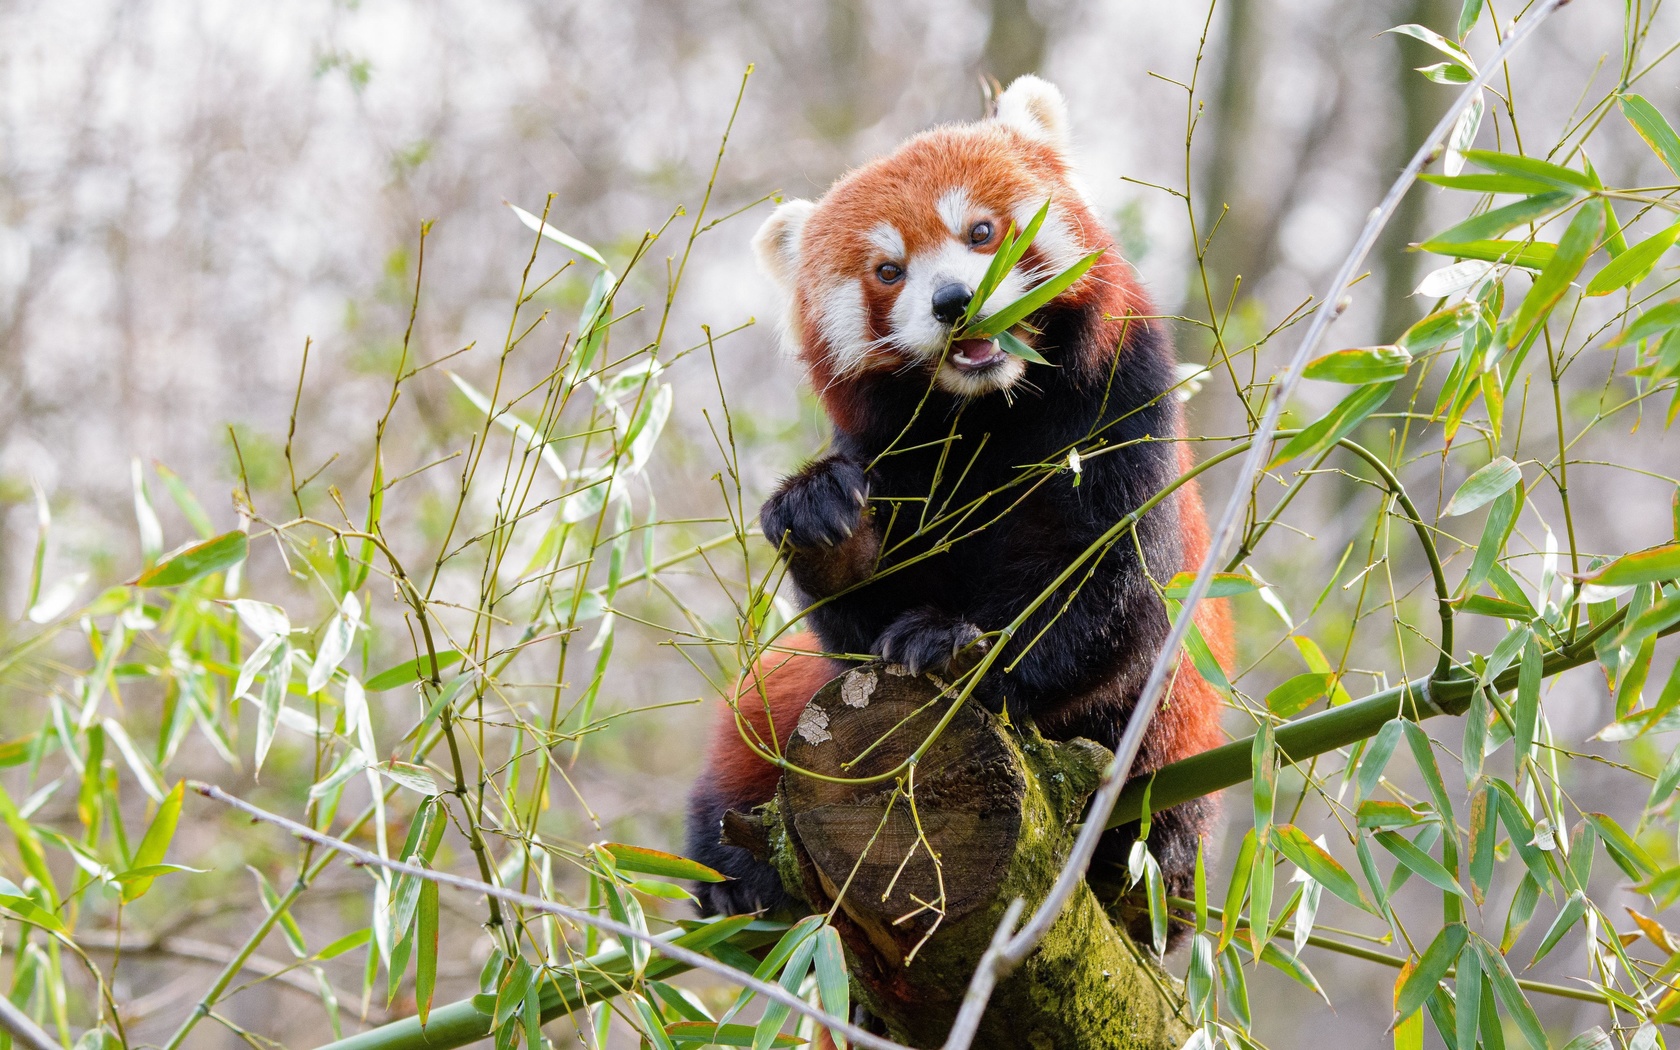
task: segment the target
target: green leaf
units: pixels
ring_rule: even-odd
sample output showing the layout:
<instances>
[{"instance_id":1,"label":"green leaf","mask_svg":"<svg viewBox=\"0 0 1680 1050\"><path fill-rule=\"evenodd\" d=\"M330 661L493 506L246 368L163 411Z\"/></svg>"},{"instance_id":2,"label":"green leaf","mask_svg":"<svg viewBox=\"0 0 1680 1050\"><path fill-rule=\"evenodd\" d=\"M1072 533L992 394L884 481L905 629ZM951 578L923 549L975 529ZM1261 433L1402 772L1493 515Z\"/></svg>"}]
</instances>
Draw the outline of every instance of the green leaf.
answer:
<instances>
[{"instance_id":1,"label":"green leaf","mask_svg":"<svg viewBox=\"0 0 1680 1050\"><path fill-rule=\"evenodd\" d=\"M1415 69L1432 82L1450 85L1469 84L1474 78L1475 74L1457 62L1441 62Z\"/></svg>"},{"instance_id":2,"label":"green leaf","mask_svg":"<svg viewBox=\"0 0 1680 1050\"><path fill-rule=\"evenodd\" d=\"M1394 381L1361 387L1335 406L1324 416L1305 427L1286 443L1282 450L1275 454L1266 469L1271 470L1295 458L1314 455L1342 439L1382 405L1394 388Z\"/></svg>"},{"instance_id":3,"label":"green leaf","mask_svg":"<svg viewBox=\"0 0 1680 1050\"><path fill-rule=\"evenodd\" d=\"M1680 749L1676 749L1671 754L1656 778L1647 800L1645 808L1647 812L1655 811L1658 807L1666 803L1680 784Z\"/></svg>"},{"instance_id":4,"label":"green leaf","mask_svg":"<svg viewBox=\"0 0 1680 1050\"><path fill-rule=\"evenodd\" d=\"M1357 811L1357 824L1359 828L1375 829L1414 826L1433 819L1433 813L1423 807L1415 807L1394 801L1367 799L1359 804Z\"/></svg>"},{"instance_id":5,"label":"green leaf","mask_svg":"<svg viewBox=\"0 0 1680 1050\"><path fill-rule=\"evenodd\" d=\"M1395 997L1395 1023L1408 1017L1421 1008L1458 958L1468 939L1468 929L1461 923L1451 923L1442 928L1420 958L1417 964L1405 978Z\"/></svg>"},{"instance_id":6,"label":"green leaf","mask_svg":"<svg viewBox=\"0 0 1680 1050\"><path fill-rule=\"evenodd\" d=\"M1519 681L1516 704L1513 712L1514 730L1514 743L1519 785L1527 760L1532 752L1539 715L1539 696L1543 675L1543 653L1538 636L1530 632L1524 644L1519 671Z\"/></svg>"},{"instance_id":7,"label":"green leaf","mask_svg":"<svg viewBox=\"0 0 1680 1050\"><path fill-rule=\"evenodd\" d=\"M619 870L670 878L686 879L709 883L727 882L728 877L698 862L673 854L648 848L609 842L601 846L611 857Z\"/></svg>"},{"instance_id":8,"label":"green leaf","mask_svg":"<svg viewBox=\"0 0 1680 1050\"><path fill-rule=\"evenodd\" d=\"M1488 578L1508 539L1524 501L1524 488L1519 479L1514 488L1503 493L1496 498L1485 522L1472 564L1462 584L1461 593L1471 594L1478 590Z\"/></svg>"},{"instance_id":9,"label":"green leaf","mask_svg":"<svg viewBox=\"0 0 1680 1050\"><path fill-rule=\"evenodd\" d=\"M1522 471L1509 457L1500 456L1472 474L1461 484L1441 513L1442 517L1458 516L1479 508L1515 486L1522 478Z\"/></svg>"},{"instance_id":10,"label":"green leaf","mask_svg":"<svg viewBox=\"0 0 1680 1050\"><path fill-rule=\"evenodd\" d=\"M1611 817L1602 813L1586 813L1585 818L1597 831L1612 859L1625 874L1636 881L1651 878L1659 873L1658 867L1648 853Z\"/></svg>"},{"instance_id":11,"label":"green leaf","mask_svg":"<svg viewBox=\"0 0 1680 1050\"><path fill-rule=\"evenodd\" d=\"M1398 342L1399 347L1410 353L1421 352L1444 344L1468 331L1475 325L1478 315L1477 308L1470 303L1433 312L1412 325L1403 333Z\"/></svg>"},{"instance_id":12,"label":"green leaf","mask_svg":"<svg viewBox=\"0 0 1680 1050\"><path fill-rule=\"evenodd\" d=\"M1603 228L1604 216L1600 208L1584 207L1578 210L1560 239L1554 255L1535 279L1519 307L1511 326L1508 345L1514 347L1520 344L1531 329L1551 311L1578 275L1596 247Z\"/></svg>"},{"instance_id":13,"label":"green leaf","mask_svg":"<svg viewBox=\"0 0 1680 1050\"><path fill-rule=\"evenodd\" d=\"M1379 844L1398 859L1405 868L1441 889L1464 896L1468 896L1453 875L1437 861L1404 837L1392 831L1379 831L1374 836Z\"/></svg>"},{"instance_id":14,"label":"green leaf","mask_svg":"<svg viewBox=\"0 0 1680 1050\"><path fill-rule=\"evenodd\" d=\"M525 226L575 253L594 262L603 267L608 265L600 253L590 245L566 234L545 222L537 216L509 202L504 201Z\"/></svg>"},{"instance_id":15,"label":"green leaf","mask_svg":"<svg viewBox=\"0 0 1680 1050\"><path fill-rule=\"evenodd\" d=\"M1548 930L1529 965L1531 967L1541 961L1585 914L1587 902L1582 892L1578 890L1571 894Z\"/></svg>"},{"instance_id":16,"label":"green leaf","mask_svg":"<svg viewBox=\"0 0 1680 1050\"><path fill-rule=\"evenodd\" d=\"M804 937L790 954L781 972L778 982L784 990L796 994L811 968L819 938L814 935ZM768 1050L773 1044L782 1024L790 1012L790 1006L773 1001L766 1004L765 1010L755 1030L753 1045L754 1050Z\"/></svg>"},{"instance_id":17,"label":"green leaf","mask_svg":"<svg viewBox=\"0 0 1680 1050\"><path fill-rule=\"evenodd\" d=\"M1540 270L1550 262L1557 248L1551 243L1508 240L1483 240L1457 243L1431 240L1418 245L1420 250L1459 259L1474 259L1517 266L1525 269Z\"/></svg>"},{"instance_id":18,"label":"green leaf","mask_svg":"<svg viewBox=\"0 0 1680 1050\"><path fill-rule=\"evenodd\" d=\"M1457 30L1456 35L1461 42L1465 38L1477 22L1483 7L1483 0L1463 0L1457 24ZM1461 1041L1462 1050L1473 1050L1472 1047L1463 1046Z\"/></svg>"},{"instance_id":19,"label":"green leaf","mask_svg":"<svg viewBox=\"0 0 1680 1050\"><path fill-rule=\"evenodd\" d=\"M1255 591L1262 587L1262 583L1244 573L1221 573L1213 574L1206 598L1228 597ZM1165 597L1181 600L1186 597L1196 576L1196 572L1186 571L1175 575L1162 587Z\"/></svg>"},{"instance_id":20,"label":"green leaf","mask_svg":"<svg viewBox=\"0 0 1680 1050\"><path fill-rule=\"evenodd\" d=\"M953 336L954 340L993 337L1021 322L1069 288L1085 274L1103 254L1103 249L1087 255L1062 272L1038 285L1018 299L987 316L976 320Z\"/></svg>"},{"instance_id":21,"label":"green leaf","mask_svg":"<svg viewBox=\"0 0 1680 1050\"><path fill-rule=\"evenodd\" d=\"M1480 937L1475 937L1474 946L1480 956L1483 970L1489 979L1500 1003L1514 1020L1533 1050L1548 1050L1549 1045L1544 1030L1509 969L1502 954Z\"/></svg>"},{"instance_id":22,"label":"green leaf","mask_svg":"<svg viewBox=\"0 0 1680 1050\"><path fill-rule=\"evenodd\" d=\"M1454 175L1421 174L1419 180L1446 188L1478 193L1497 193L1531 195L1549 192L1557 188L1555 183L1535 178L1513 175L1476 173Z\"/></svg>"},{"instance_id":23,"label":"green leaf","mask_svg":"<svg viewBox=\"0 0 1680 1050\"><path fill-rule=\"evenodd\" d=\"M1368 383L1393 381L1404 377L1413 361L1412 355L1405 349L1396 345L1345 349L1321 356L1308 364L1303 372L1304 378L1359 385Z\"/></svg>"},{"instance_id":24,"label":"green leaf","mask_svg":"<svg viewBox=\"0 0 1680 1050\"><path fill-rule=\"evenodd\" d=\"M1468 161L1497 174L1521 176L1567 189L1574 188L1592 190L1600 188L1592 178L1581 172L1535 158L1484 150L1467 150L1464 155Z\"/></svg>"},{"instance_id":25,"label":"green leaf","mask_svg":"<svg viewBox=\"0 0 1680 1050\"><path fill-rule=\"evenodd\" d=\"M1383 34L1392 33L1412 37L1432 47L1446 55L1456 63L1473 70L1476 66L1468 53L1460 46L1427 27L1413 23L1408 23L1385 30Z\"/></svg>"},{"instance_id":26,"label":"green leaf","mask_svg":"<svg viewBox=\"0 0 1680 1050\"><path fill-rule=\"evenodd\" d=\"M1019 230L1011 223L972 296L959 326L967 327L1035 239L1049 211L1052 201L1047 198L1024 228Z\"/></svg>"},{"instance_id":27,"label":"green leaf","mask_svg":"<svg viewBox=\"0 0 1680 1050\"><path fill-rule=\"evenodd\" d=\"M818 942L814 960L820 1004L825 1012L835 1017L849 1019L851 1015L849 996L849 979L840 935L834 927L825 925L818 932Z\"/></svg>"},{"instance_id":28,"label":"green leaf","mask_svg":"<svg viewBox=\"0 0 1680 1050\"><path fill-rule=\"evenodd\" d=\"M1377 915L1377 910L1360 890L1351 875L1325 850L1309 838L1304 831L1293 825L1287 824L1275 827L1275 842L1280 853L1335 895L1357 908Z\"/></svg>"},{"instance_id":29,"label":"green leaf","mask_svg":"<svg viewBox=\"0 0 1680 1050\"><path fill-rule=\"evenodd\" d=\"M1621 95L1620 107L1624 116L1673 174L1680 175L1680 137L1659 111L1640 95Z\"/></svg>"},{"instance_id":30,"label":"green leaf","mask_svg":"<svg viewBox=\"0 0 1680 1050\"><path fill-rule=\"evenodd\" d=\"M1640 341L1668 331L1680 325L1680 299L1664 303L1645 312L1633 323L1619 333L1605 344L1607 349L1628 343Z\"/></svg>"},{"instance_id":31,"label":"green leaf","mask_svg":"<svg viewBox=\"0 0 1680 1050\"><path fill-rule=\"evenodd\" d=\"M1647 276L1658 260L1680 237L1680 222L1676 222L1628 249L1602 268L1587 285L1584 294L1590 296L1602 296L1637 284Z\"/></svg>"},{"instance_id":32,"label":"green leaf","mask_svg":"<svg viewBox=\"0 0 1680 1050\"><path fill-rule=\"evenodd\" d=\"M1452 603L1455 608L1464 613L1528 622L1533 621L1538 615L1531 605L1524 603L1483 595L1469 595Z\"/></svg>"},{"instance_id":33,"label":"green leaf","mask_svg":"<svg viewBox=\"0 0 1680 1050\"><path fill-rule=\"evenodd\" d=\"M1047 365L1057 367L1028 344L1008 331L998 332L995 337L1001 349L1007 353L1032 363Z\"/></svg>"},{"instance_id":34,"label":"green leaf","mask_svg":"<svg viewBox=\"0 0 1680 1050\"><path fill-rule=\"evenodd\" d=\"M248 553L248 538L244 532L234 530L188 548L141 574L132 584L144 587L162 587L180 585L229 568L244 561Z\"/></svg>"},{"instance_id":35,"label":"green leaf","mask_svg":"<svg viewBox=\"0 0 1680 1050\"><path fill-rule=\"evenodd\" d=\"M1273 713L1284 718L1292 717L1327 695L1335 684L1336 676L1332 673L1307 672L1295 675L1270 691L1265 698L1266 707Z\"/></svg>"},{"instance_id":36,"label":"green leaf","mask_svg":"<svg viewBox=\"0 0 1680 1050\"><path fill-rule=\"evenodd\" d=\"M431 1010L436 984L439 937L439 907L437 882L423 879L419 890L416 969L416 989L417 1011L422 1029L426 1026Z\"/></svg>"},{"instance_id":37,"label":"green leaf","mask_svg":"<svg viewBox=\"0 0 1680 1050\"><path fill-rule=\"evenodd\" d=\"M148 868L162 864L177 827L183 800L184 782L178 782L160 805L134 854L131 869ZM122 897L125 902L136 900L151 888L151 876L124 882Z\"/></svg>"},{"instance_id":38,"label":"green leaf","mask_svg":"<svg viewBox=\"0 0 1680 1050\"><path fill-rule=\"evenodd\" d=\"M431 674L433 660L428 656L423 656L390 667L374 675L363 684L368 692L382 692L415 682ZM444 650L437 653L435 666L440 671L461 661L463 654L455 650Z\"/></svg>"},{"instance_id":39,"label":"green leaf","mask_svg":"<svg viewBox=\"0 0 1680 1050\"><path fill-rule=\"evenodd\" d=\"M1579 192L1571 190L1549 190L1473 216L1435 235L1434 240L1453 243L1493 240L1519 226L1538 222L1562 209L1579 197Z\"/></svg>"},{"instance_id":40,"label":"green leaf","mask_svg":"<svg viewBox=\"0 0 1680 1050\"><path fill-rule=\"evenodd\" d=\"M1578 577L1583 582L1609 587L1665 582L1680 578L1680 541L1625 555Z\"/></svg>"}]
</instances>

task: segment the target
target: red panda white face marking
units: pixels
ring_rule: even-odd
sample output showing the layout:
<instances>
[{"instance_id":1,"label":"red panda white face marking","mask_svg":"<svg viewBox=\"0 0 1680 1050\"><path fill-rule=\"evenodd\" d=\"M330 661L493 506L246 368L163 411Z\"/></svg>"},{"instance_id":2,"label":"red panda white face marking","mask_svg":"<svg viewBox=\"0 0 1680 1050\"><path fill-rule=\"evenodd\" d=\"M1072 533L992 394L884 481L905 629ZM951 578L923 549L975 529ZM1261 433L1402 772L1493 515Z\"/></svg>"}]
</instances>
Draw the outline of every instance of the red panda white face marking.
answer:
<instances>
[{"instance_id":1,"label":"red panda white face marking","mask_svg":"<svg viewBox=\"0 0 1680 1050\"><path fill-rule=\"evenodd\" d=\"M1034 77L1022 77L1000 96L997 118L941 127L914 137L892 154L844 176L818 202L794 201L778 206L754 240L762 266L788 297L783 344L804 360L819 391L865 373L896 373L915 383L931 380L949 393L972 398L1008 389L1028 371L1025 360L1002 352L993 340L951 341L951 331L960 321L1008 228L1024 226L1048 199L1052 206L1032 246L979 310L980 318L997 311L1089 253L1111 245L1073 183L1065 153L1065 104L1056 88ZM1089 273L1058 298L1057 304L1077 302L1097 276Z\"/></svg>"}]
</instances>

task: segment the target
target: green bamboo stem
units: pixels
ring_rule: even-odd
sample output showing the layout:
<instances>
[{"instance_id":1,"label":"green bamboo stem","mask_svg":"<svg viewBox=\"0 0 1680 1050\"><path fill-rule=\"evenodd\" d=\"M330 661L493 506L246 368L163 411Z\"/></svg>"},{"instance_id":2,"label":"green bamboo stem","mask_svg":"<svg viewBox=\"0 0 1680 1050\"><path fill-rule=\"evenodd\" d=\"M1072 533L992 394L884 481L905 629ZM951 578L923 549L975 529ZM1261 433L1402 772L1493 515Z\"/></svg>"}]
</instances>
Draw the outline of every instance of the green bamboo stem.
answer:
<instances>
[{"instance_id":1,"label":"green bamboo stem","mask_svg":"<svg viewBox=\"0 0 1680 1050\"><path fill-rule=\"evenodd\" d=\"M1385 723L1399 716L1416 721L1444 714L1461 715L1468 707L1477 684L1474 678L1457 677L1435 682L1415 682L1384 690L1356 701L1280 725L1275 732L1276 747L1285 761L1296 763L1375 735ZM1163 767L1150 776L1133 779L1123 790L1105 826L1111 828L1141 819L1146 793L1152 813L1245 782L1252 776L1252 735ZM1595 660L1594 642L1620 624L1623 613L1618 613L1571 645L1547 655L1542 666L1546 678ZM1494 692L1505 692L1516 687L1520 669L1512 666L1490 683ZM1659 632L1659 638L1680 631L1680 623Z\"/></svg>"},{"instance_id":2,"label":"green bamboo stem","mask_svg":"<svg viewBox=\"0 0 1680 1050\"><path fill-rule=\"evenodd\" d=\"M425 1025L416 1017L408 1017L329 1044L322 1050L452 1050L490 1037L493 1033L494 995L468 998L433 1008ZM612 948L541 976L541 1019L544 1024L620 994L632 983L632 966L623 948ZM643 970L644 979L665 979L691 970L691 965L655 952ZM764 930L750 927L731 938L729 944L747 951L777 940L783 931L769 923ZM659 934L660 941L672 942L689 931L678 929Z\"/></svg>"}]
</instances>

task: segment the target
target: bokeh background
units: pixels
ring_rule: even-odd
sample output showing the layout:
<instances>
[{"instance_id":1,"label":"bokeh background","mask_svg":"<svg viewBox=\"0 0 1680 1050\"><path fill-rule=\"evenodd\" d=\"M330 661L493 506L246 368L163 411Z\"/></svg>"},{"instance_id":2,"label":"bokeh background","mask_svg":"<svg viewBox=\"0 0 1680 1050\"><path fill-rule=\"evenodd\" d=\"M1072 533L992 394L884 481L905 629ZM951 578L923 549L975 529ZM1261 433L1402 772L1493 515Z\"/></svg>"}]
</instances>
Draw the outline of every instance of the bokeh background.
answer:
<instances>
[{"instance_id":1,"label":"bokeh background","mask_svg":"<svg viewBox=\"0 0 1680 1050\"><path fill-rule=\"evenodd\" d=\"M430 221L415 353L424 361L473 345L452 364L468 377L489 374L531 241L503 200L538 211L551 193L550 221L620 259L679 204L696 206L748 65L752 72L714 195L714 214L746 209L699 243L671 322L673 346L757 320L718 345L719 373L737 422L749 505L824 440L824 426L796 367L776 353L771 290L754 269L747 243L772 194L815 196L838 174L932 123L978 116L981 78L1040 72L1065 90L1087 185L1166 314L1209 315L1184 201L1149 184L1190 190L1208 261L1215 305L1249 341L1309 300L1341 259L1363 218L1452 95L1412 70L1438 59L1425 45L1381 31L1411 21L1447 30L1459 13L1451 0L1220 0L1218 5L1057 0L628 0L536 3L519 0L378 0L260 5L182 0L0 0L0 606L17 615L37 524L33 485L47 494L56 522L48 578L90 571L87 594L136 570L131 460L167 464L198 492L222 528L233 524L234 434L259 503L286 492L281 461L305 339L313 340L295 433L302 464L345 453L322 477L365 480L365 453L406 325L422 222ZM579 768L578 782L609 838L674 848L703 713L694 705L615 725ZM1602 94L1622 49L1622 4L1579 0L1546 26L1513 66L1525 133L1553 142L1587 90ZM1267 971L1253 977L1259 1035L1278 1048L1331 1038L1347 1048L1386 1046L1392 971L1343 958L1309 955L1336 1008ZM1345 347L1389 341L1427 306L1409 294L1430 263L1403 247L1457 218L1464 202L1420 186L1393 223L1331 341ZM1332 482L1311 490L1290 517L1302 530L1262 551L1256 564L1287 594L1309 604L1351 539L1368 533L1369 496ZM671 369L679 394L654 486L672 512L716 513L715 456L703 409L716 401L710 366L697 354ZM1577 521L1586 549L1626 550L1661 540L1669 489L1660 479L1609 469L1579 472ZM415 466L455 450L471 412L440 374L417 380L398 418ZM648 631L631 643L645 654L605 701L622 709L702 696L705 682ZM299 991L277 986L240 997L230 1012L291 1045L310 1045L327 1031ZM1580 455L1671 474L1680 446L1651 418L1632 443L1628 419L1595 436ZM1624 128L1595 142L1590 157L1609 184L1666 182L1649 150ZM1603 683L1589 668L1566 678L1554 725L1579 740L1608 720ZM1230 394L1211 381L1190 407L1198 432L1223 435L1247 429ZM450 481L422 479L403 492L415 530L433 529ZM132 992L178 1012L197 989L190 968ZM1680 84L1665 68L1640 88L1673 115ZM1258 627L1245 655L1258 658L1278 629L1259 606L1243 615ZM1179 325L1181 355L1206 362L1211 348L1200 329ZM1283 362L1295 335L1286 331L1261 348L1261 375ZM210 908L199 919L242 934L250 914ZM1547 1022L1579 1031L1572 1003L1543 1000ZM1480 57L1496 46L1485 17L1467 44ZM160 504L170 546L186 537L182 520ZM231 1033L205 1028L195 1045L238 1045ZM1374 650L1360 666L1394 669L1394 653ZM1590 400L1603 374L1584 372L1575 392ZM1662 14L1651 39L1671 39L1680 21ZM1580 791L1615 790L1588 767ZM1194 73L1199 104L1189 112L1183 85Z\"/></svg>"}]
</instances>

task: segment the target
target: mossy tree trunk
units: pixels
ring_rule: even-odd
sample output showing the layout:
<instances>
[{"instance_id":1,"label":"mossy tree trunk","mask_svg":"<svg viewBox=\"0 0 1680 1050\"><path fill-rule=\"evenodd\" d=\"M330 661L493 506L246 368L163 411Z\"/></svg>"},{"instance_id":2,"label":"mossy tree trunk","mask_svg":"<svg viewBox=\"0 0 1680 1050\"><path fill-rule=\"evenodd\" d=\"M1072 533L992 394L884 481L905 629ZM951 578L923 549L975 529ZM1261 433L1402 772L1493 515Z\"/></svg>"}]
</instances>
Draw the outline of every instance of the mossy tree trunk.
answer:
<instances>
[{"instance_id":1,"label":"mossy tree trunk","mask_svg":"<svg viewBox=\"0 0 1680 1050\"><path fill-rule=\"evenodd\" d=\"M1009 726L970 703L957 710L937 742L899 779L864 785L789 773L774 803L752 820L726 820L726 836L772 856L789 890L824 912L839 902L834 921L845 940L858 996L893 1038L914 1046L939 1046L956 1016L970 978L1011 900L1020 896L1031 910L1045 897L1071 845L1074 826L1110 755L1100 746L1085 740L1061 743ZM1182 1046L1189 1033L1174 982L1118 929L1090 889L1082 884L1036 952L994 989L975 1047L1167 1049ZM877 665L850 671L817 693L785 746L788 759L799 767L833 778L865 778L891 770L920 747L951 705L937 683Z\"/></svg>"}]
</instances>

